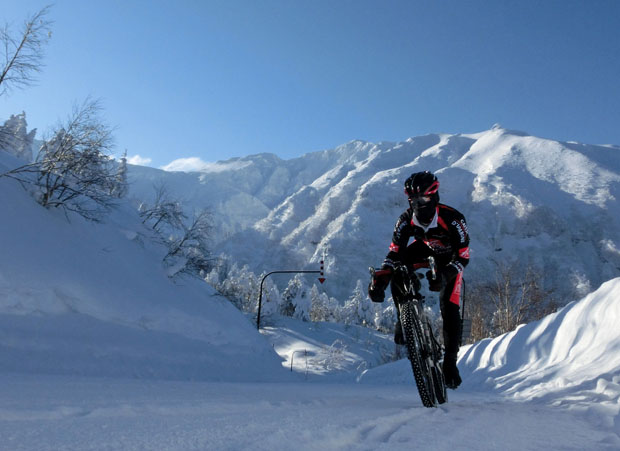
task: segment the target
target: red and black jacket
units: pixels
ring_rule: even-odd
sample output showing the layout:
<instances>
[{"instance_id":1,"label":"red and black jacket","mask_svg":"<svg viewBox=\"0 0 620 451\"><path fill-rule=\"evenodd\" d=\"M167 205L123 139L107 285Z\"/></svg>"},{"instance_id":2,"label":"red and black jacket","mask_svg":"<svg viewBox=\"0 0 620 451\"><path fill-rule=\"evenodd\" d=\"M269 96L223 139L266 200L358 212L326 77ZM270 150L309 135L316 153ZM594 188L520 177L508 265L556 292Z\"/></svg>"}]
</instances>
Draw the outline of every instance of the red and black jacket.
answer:
<instances>
[{"instance_id":1,"label":"red and black jacket","mask_svg":"<svg viewBox=\"0 0 620 451\"><path fill-rule=\"evenodd\" d=\"M450 265L449 272L456 276L460 276L469 261L469 238L467 226L464 216L455 209L440 203L437 208L437 213L429 226L425 227L418 223L411 208L404 212L399 218L395 227L389 251L384 261L384 266L393 266L395 262L410 264L417 263L417 257L421 260L429 255L434 256L439 267L447 270ZM426 255L410 255L413 248L407 249L415 241L425 244Z\"/></svg>"}]
</instances>

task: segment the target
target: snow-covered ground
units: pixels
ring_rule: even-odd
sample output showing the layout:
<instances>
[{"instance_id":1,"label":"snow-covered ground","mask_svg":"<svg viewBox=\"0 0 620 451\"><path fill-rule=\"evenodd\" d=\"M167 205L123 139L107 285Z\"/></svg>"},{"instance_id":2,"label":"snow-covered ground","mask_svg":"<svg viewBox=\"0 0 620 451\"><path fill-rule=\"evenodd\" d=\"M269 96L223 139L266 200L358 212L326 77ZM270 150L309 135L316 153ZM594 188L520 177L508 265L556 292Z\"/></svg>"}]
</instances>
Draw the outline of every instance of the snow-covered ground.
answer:
<instances>
[{"instance_id":1,"label":"snow-covered ground","mask_svg":"<svg viewBox=\"0 0 620 451\"><path fill-rule=\"evenodd\" d=\"M540 322L521 327L519 331L463 349L459 363L465 381L457 391L449 391L449 402L436 409L423 408L416 392L408 361L401 360L363 370L358 362L377 363L378 350L390 348L387 337L350 326L306 323L287 318L261 332L287 360L265 375L246 367L259 382L170 381L138 374L133 378L62 375L33 372L0 372L0 434L3 450L230 450L249 449L272 450L376 450L400 447L434 450L603 450L620 448L620 397L619 334L613 324L619 317L620 279L615 279L585 299ZM98 362L103 374L110 373L106 360ZM338 342L343 352L335 356L331 346ZM52 342L47 351L51 358L57 353ZM290 355L295 351L307 350L308 355L298 351L291 366ZM102 348L112 337L101 337Z\"/></svg>"},{"instance_id":2,"label":"snow-covered ground","mask_svg":"<svg viewBox=\"0 0 620 451\"><path fill-rule=\"evenodd\" d=\"M148 233L129 204L123 204L100 225L38 206L16 181L0 177L0 450L228 450L247 449L284 450L365 450L407 448L438 450L539 450L620 449L620 278L611 279L585 298L536 323L528 324L509 334L462 349L459 364L465 382L440 409L426 409L420 403L407 360L390 361L396 349L387 336L360 327L271 318L259 334L252 319L245 316L201 281L188 279L170 280L161 264L162 248L148 240ZM0 172L16 163L14 159L0 153Z\"/></svg>"},{"instance_id":3,"label":"snow-covered ground","mask_svg":"<svg viewBox=\"0 0 620 451\"><path fill-rule=\"evenodd\" d=\"M519 403L488 392L481 393L466 389L451 393L449 403L438 409L423 408L411 385L371 385L315 383L235 383L175 382L42 376L2 375L0 379L0 435L3 449L12 450L271 450L387 450L396 448L435 450L587 450L618 449L620 442L612 428L592 421L588 416L540 403Z\"/></svg>"}]
</instances>

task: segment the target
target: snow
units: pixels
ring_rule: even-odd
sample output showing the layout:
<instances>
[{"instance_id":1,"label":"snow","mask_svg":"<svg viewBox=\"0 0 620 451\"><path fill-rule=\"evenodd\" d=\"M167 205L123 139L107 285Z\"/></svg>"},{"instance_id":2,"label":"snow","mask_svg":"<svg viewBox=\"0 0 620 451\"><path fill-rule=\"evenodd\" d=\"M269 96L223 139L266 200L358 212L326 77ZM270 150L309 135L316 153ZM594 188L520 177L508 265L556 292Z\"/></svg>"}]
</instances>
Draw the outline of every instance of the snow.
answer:
<instances>
[{"instance_id":1,"label":"snow","mask_svg":"<svg viewBox=\"0 0 620 451\"><path fill-rule=\"evenodd\" d=\"M235 450L246 449L269 450L385 450L397 447L443 450L521 450L525 449L574 450L618 449L617 437L601 428L594 426L585 418L549 406L507 402L487 394L454 394L448 405L438 409L427 409L419 406L409 385L365 386L350 384L295 383L283 384L257 383L151 382L50 377L40 378L4 376L0 380L5 389L0 396L0 435L11 450L112 450Z\"/></svg>"},{"instance_id":2,"label":"snow","mask_svg":"<svg viewBox=\"0 0 620 451\"><path fill-rule=\"evenodd\" d=\"M620 276L620 253L609 251L620 247L620 148L560 142L531 136L496 125L490 130L468 135L432 134L411 138L399 143L354 141L335 148L284 161L270 154L253 155L215 163L195 173L167 172L133 165L128 172L131 182L130 196L138 201L152 198L154 182L164 181L174 197L180 198L189 210L211 209L217 222L213 239L216 254L226 253L242 266L247 264L254 273L285 268L315 269L326 252L327 281L325 288L329 295L341 299L348 298L359 280L366 280L366 267L380 264L387 251L396 219L407 206L402 183L413 171L434 170L440 181L441 200L462 212L467 219L471 236L472 261L467 270L468 278L479 280L488 279L494 272L493 261L513 259L523 266L534 265L545 272L545 285L566 302L579 299L585 286L597 287L606 280Z\"/></svg>"},{"instance_id":3,"label":"snow","mask_svg":"<svg viewBox=\"0 0 620 451\"><path fill-rule=\"evenodd\" d=\"M151 240L130 202L124 202L100 224L88 223L75 216L41 208L17 182L0 178L0 450L184 450L291 449L378 450L399 447L437 450L620 449L620 278L614 276L586 296L538 322L523 325L513 332L463 348L458 359L464 385L449 393L449 402L433 410L421 406L407 359L392 360L397 349L388 336L357 326L309 322L277 317L266 318L262 330L257 332L253 318L244 315L200 280L168 278L161 262L163 248ZM311 157L327 160L335 154L343 168L316 182L317 201L329 206L317 215L335 216L323 223L333 247L364 235L371 252L381 236L368 234L366 219L376 214L374 183L393 184L396 190L405 171L393 162L408 164L394 144L369 145L357 141L331 153ZM431 149L416 159L445 158L461 166L475 163L458 155L461 144L486 137L428 136L399 145ZM604 203L610 216L616 201L604 193L617 189L613 173L590 191L568 181L561 186L586 199L598 210ZM269 212L277 193L295 196L320 177L293 180L314 170L309 165L289 180L290 188L272 185L261 205ZM336 224L348 210L360 215L352 233ZM192 187L199 176L173 173L178 186ZM608 254L617 253L618 241L613 237L597 237ZM18 163L16 159L0 151L0 173ZM382 158L394 160L380 171L370 162ZM475 179L473 175L450 168L455 179ZM295 218L295 206L287 201L281 211ZM498 146L494 162L504 159L505 146ZM512 185L491 171L497 183ZM447 193L458 198L456 190L447 183ZM365 157L361 160L347 152L352 149ZM157 179L162 171L144 171ZM287 215L279 217L283 224L290 224ZM494 129L500 138L508 132ZM227 171L211 173L218 178Z\"/></svg>"},{"instance_id":4,"label":"snow","mask_svg":"<svg viewBox=\"0 0 620 451\"><path fill-rule=\"evenodd\" d=\"M492 340L485 340L470 347L461 358L461 366L469 384L491 385L493 390L523 400L548 400L555 405L571 404L571 408L583 408L589 411L606 411L613 417L619 418L620 408L620 336L616 322L620 316L620 277L605 283L595 292L588 295L577 303L571 304L538 322L520 326L517 330ZM591 399L596 399L596 406L589 405Z\"/></svg>"},{"instance_id":5,"label":"snow","mask_svg":"<svg viewBox=\"0 0 620 451\"><path fill-rule=\"evenodd\" d=\"M51 317L58 327L50 327L50 333L58 329L65 331L54 337L62 351L62 359L71 367L65 372L94 375L111 373L131 377L136 370L131 360L119 365L133 355L143 355L144 349L149 349L147 361L154 366L165 367L171 357L157 352L162 344L171 344L170 352L201 379L245 380L250 376L225 364L217 364L221 355L236 355L259 371L279 366L279 359L264 341L258 341L248 332L253 330L252 324L228 302L202 282L195 279L182 279L174 283L167 276L162 264L163 248L151 242L148 229L142 225L136 211L128 205L123 205L102 224L93 224L73 215L69 222L62 212L42 208L13 180L0 177L0 204L3 208L0 230L0 314L16 335L12 337L22 354L33 356L26 362L0 359L0 369L10 370L25 365L34 371L44 370L55 363L39 357L48 345L49 336L37 334L29 336L26 330L39 330L36 319ZM101 337L114 336L115 340L99 352L112 363L109 367L99 368L87 359L73 361L72 352L79 355L95 348ZM135 349L121 347L122 337L132 337L126 342L135 344ZM80 345L75 348L65 345L75 340ZM64 364L57 367L58 372L64 373ZM81 324L76 330L71 329L72 324ZM165 340L165 336L172 336L175 340Z\"/></svg>"}]
</instances>

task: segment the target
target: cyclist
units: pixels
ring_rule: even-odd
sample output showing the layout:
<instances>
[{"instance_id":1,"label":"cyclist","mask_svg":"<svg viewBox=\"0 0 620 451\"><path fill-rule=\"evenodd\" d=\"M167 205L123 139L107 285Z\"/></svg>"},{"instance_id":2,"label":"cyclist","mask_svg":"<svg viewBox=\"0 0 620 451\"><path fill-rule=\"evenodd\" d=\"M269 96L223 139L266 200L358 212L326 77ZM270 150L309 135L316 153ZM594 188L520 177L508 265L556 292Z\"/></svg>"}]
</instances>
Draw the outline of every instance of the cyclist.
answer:
<instances>
[{"instance_id":1,"label":"cyclist","mask_svg":"<svg viewBox=\"0 0 620 451\"><path fill-rule=\"evenodd\" d=\"M430 255L436 259L438 275L434 282L428 272L429 290L440 291L440 307L443 321L444 351L443 371L447 387L454 389L460 385L461 378L456 364L460 337L460 297L462 286L462 273L469 260L469 238L465 217L455 209L443 204L439 203L439 182L436 176L429 171L413 173L405 182L405 192L408 197L409 207L399 218L396 224L388 254L385 258L380 273L370 282L368 293L373 302L383 302L387 286L391 283L392 296L395 303L403 302L403 288L392 274L395 264L399 262L411 266L425 262ZM405 344L399 317L395 326L394 341L398 344ZM409 244L410 238L414 241Z\"/></svg>"}]
</instances>

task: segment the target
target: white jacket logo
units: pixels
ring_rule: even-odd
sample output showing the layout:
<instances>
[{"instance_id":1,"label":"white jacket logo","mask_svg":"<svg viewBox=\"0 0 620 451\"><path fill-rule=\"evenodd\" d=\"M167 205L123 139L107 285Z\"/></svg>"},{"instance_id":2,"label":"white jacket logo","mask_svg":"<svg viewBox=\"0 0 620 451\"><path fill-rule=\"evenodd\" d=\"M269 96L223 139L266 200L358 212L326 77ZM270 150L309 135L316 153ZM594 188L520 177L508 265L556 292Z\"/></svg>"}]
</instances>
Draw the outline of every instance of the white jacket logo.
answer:
<instances>
[{"instance_id":1,"label":"white jacket logo","mask_svg":"<svg viewBox=\"0 0 620 451\"><path fill-rule=\"evenodd\" d=\"M467 231L467 227L464 221L458 221L454 220L451 224L456 228L459 234L461 239L461 243L465 243L466 239Z\"/></svg>"}]
</instances>

